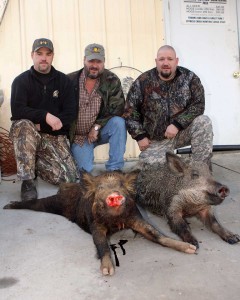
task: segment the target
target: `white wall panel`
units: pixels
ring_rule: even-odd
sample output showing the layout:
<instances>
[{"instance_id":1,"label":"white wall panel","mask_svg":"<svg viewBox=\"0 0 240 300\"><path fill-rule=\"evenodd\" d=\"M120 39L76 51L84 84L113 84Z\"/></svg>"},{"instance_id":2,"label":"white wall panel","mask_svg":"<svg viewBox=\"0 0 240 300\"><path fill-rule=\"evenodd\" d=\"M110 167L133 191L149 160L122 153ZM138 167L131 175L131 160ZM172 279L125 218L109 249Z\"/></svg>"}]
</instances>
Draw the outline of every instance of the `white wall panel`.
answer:
<instances>
[{"instance_id":1,"label":"white wall panel","mask_svg":"<svg viewBox=\"0 0 240 300\"><path fill-rule=\"evenodd\" d=\"M55 47L55 55L53 65L58 69L66 73L82 68L83 62L84 49L87 44L96 42L104 45L106 52L106 68L112 69L122 80L127 77L134 79L142 72L155 66L154 60L157 50L164 42L162 10L162 0L156 0L10 0L0 27L0 87L4 92L5 101L0 110L0 126L9 129L10 125L10 89L12 81L16 76L30 67L32 63L30 54L33 40L40 37L46 37L52 39ZM125 159L137 157L140 151L129 135ZM96 149L96 159L100 160L108 158L108 146L102 146Z\"/></svg>"}]
</instances>

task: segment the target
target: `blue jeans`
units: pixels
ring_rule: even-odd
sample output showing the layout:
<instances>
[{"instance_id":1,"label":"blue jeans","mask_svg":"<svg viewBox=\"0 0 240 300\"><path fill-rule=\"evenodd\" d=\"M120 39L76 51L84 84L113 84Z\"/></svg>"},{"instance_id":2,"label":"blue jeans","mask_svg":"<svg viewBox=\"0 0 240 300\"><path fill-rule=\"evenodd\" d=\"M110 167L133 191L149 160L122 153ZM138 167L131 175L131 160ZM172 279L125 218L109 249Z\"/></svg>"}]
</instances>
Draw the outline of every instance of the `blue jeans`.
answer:
<instances>
[{"instance_id":1,"label":"blue jeans","mask_svg":"<svg viewBox=\"0 0 240 300\"><path fill-rule=\"evenodd\" d=\"M77 163L79 170L84 170L90 173L93 169L94 157L94 148L100 145L104 144L109 143L109 159L105 165L106 169L110 171L123 169L124 163L124 155L126 147L127 133L126 128L125 121L122 117L115 116L110 119L104 127L100 130L99 134L100 136L98 141L94 143L89 144L87 139L81 147L79 144L73 143L71 149L73 156Z\"/></svg>"}]
</instances>

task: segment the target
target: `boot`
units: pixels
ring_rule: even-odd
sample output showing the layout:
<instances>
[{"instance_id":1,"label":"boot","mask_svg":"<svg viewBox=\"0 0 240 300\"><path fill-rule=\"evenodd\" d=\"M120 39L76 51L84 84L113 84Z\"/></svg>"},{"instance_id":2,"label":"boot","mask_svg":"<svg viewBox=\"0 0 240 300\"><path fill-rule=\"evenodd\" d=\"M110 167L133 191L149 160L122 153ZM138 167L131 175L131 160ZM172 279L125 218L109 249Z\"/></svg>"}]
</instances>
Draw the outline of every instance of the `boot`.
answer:
<instances>
[{"instance_id":1,"label":"boot","mask_svg":"<svg viewBox=\"0 0 240 300\"><path fill-rule=\"evenodd\" d=\"M21 200L23 201L27 201L35 199L37 199L38 195L37 194L36 186L35 185L34 180L30 179L31 180L23 180L21 188Z\"/></svg>"}]
</instances>

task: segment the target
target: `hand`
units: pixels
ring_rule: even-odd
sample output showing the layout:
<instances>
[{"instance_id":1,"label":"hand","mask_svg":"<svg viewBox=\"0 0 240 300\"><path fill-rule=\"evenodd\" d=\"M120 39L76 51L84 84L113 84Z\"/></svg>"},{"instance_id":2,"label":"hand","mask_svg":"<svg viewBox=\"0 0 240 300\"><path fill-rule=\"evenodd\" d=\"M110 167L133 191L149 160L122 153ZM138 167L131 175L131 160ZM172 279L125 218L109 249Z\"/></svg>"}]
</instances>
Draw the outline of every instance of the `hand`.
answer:
<instances>
[{"instance_id":1,"label":"hand","mask_svg":"<svg viewBox=\"0 0 240 300\"><path fill-rule=\"evenodd\" d=\"M147 149L151 143L151 141L146 137L147 138L142 138L144 139L140 140L137 142L139 147L140 151L143 151Z\"/></svg>"},{"instance_id":2,"label":"hand","mask_svg":"<svg viewBox=\"0 0 240 300\"><path fill-rule=\"evenodd\" d=\"M55 116L49 113L47 113L46 118L46 123L51 126L51 127L53 131L60 130L63 126L61 120Z\"/></svg>"},{"instance_id":3,"label":"hand","mask_svg":"<svg viewBox=\"0 0 240 300\"><path fill-rule=\"evenodd\" d=\"M98 137L99 131L94 129L95 128L91 128L91 129L88 135L88 140L89 144L93 143L93 142L97 141Z\"/></svg>"},{"instance_id":4,"label":"hand","mask_svg":"<svg viewBox=\"0 0 240 300\"><path fill-rule=\"evenodd\" d=\"M171 139L175 137L179 131L179 129L174 125L172 124L168 126L166 130L164 135L167 139Z\"/></svg>"}]
</instances>

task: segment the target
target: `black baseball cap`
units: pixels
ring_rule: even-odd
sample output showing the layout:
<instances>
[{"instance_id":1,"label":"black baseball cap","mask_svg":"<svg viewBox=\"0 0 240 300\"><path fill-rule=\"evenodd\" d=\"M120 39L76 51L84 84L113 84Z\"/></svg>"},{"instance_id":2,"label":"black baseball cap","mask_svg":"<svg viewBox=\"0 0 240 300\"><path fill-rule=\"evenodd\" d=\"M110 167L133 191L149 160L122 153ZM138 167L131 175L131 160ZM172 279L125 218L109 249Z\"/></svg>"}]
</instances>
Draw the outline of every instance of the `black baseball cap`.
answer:
<instances>
[{"instance_id":1,"label":"black baseball cap","mask_svg":"<svg viewBox=\"0 0 240 300\"><path fill-rule=\"evenodd\" d=\"M53 53L54 49L53 44L51 40L44 38L39 38L41 39L36 39L33 44L32 48L32 52L34 52L43 47L45 47L52 51Z\"/></svg>"}]
</instances>

